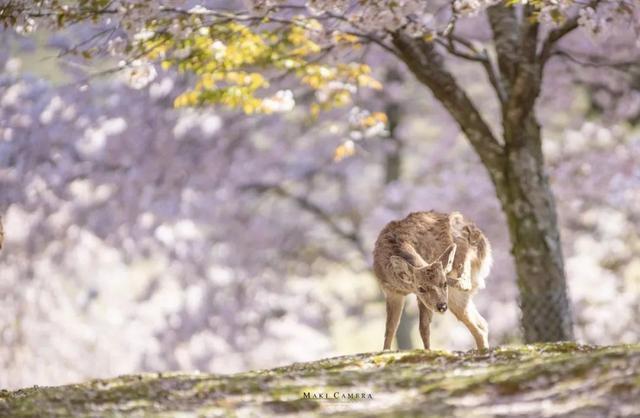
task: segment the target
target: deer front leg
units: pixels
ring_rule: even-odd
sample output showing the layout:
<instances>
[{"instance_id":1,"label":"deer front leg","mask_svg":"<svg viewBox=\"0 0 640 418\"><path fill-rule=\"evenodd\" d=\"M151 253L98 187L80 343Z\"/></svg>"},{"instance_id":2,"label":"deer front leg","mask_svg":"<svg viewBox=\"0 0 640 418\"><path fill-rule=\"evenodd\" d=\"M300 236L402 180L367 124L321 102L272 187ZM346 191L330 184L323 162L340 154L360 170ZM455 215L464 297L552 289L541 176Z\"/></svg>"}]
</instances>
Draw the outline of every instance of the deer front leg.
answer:
<instances>
[{"instance_id":1,"label":"deer front leg","mask_svg":"<svg viewBox=\"0 0 640 418\"><path fill-rule=\"evenodd\" d=\"M387 350L391 348L391 344L396 333L403 309L404 303L404 297L405 296L389 292L385 294L386 298L386 310L387 318L386 316L385 336L383 349Z\"/></svg>"},{"instance_id":2,"label":"deer front leg","mask_svg":"<svg viewBox=\"0 0 640 418\"><path fill-rule=\"evenodd\" d=\"M425 350L430 350L430 324L433 314L431 310L429 309L418 299L419 315L419 329Z\"/></svg>"}]
</instances>

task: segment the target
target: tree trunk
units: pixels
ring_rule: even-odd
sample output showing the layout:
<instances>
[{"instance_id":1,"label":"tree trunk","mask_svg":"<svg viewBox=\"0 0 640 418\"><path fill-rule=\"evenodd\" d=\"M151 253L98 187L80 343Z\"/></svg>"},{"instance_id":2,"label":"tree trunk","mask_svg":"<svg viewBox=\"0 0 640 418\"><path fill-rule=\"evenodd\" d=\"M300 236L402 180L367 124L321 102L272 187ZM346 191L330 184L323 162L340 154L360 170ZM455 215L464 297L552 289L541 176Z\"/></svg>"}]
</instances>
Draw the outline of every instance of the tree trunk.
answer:
<instances>
[{"instance_id":1,"label":"tree trunk","mask_svg":"<svg viewBox=\"0 0 640 418\"><path fill-rule=\"evenodd\" d=\"M495 185L497 195L507 217L518 279L524 336L526 342L569 340L573 338L572 322L554 201L544 169L539 125L536 120L534 106L540 91L541 75L540 62L536 56L537 26L524 19L519 37L508 36L517 22L514 9L502 6L490 8L503 80L494 84L502 105L503 143L499 142L475 105L445 66L443 58L432 42L412 39L401 32L394 34L393 43L403 60L421 83L428 87L456 121L477 153ZM511 42L519 42L515 47Z\"/></svg>"},{"instance_id":2,"label":"tree trunk","mask_svg":"<svg viewBox=\"0 0 640 418\"><path fill-rule=\"evenodd\" d=\"M385 158L385 186L400 179L402 167L402 144L396 135L396 127L398 126L402 110L399 104L392 101L386 104L385 111L388 118L388 124L389 134L386 140L393 144L387 151ZM416 326L416 315L412 314L407 308L412 298L407 298L403 311L396 335L397 347L401 350L406 350L415 348L411 337L412 331Z\"/></svg>"},{"instance_id":3,"label":"tree trunk","mask_svg":"<svg viewBox=\"0 0 640 418\"><path fill-rule=\"evenodd\" d=\"M535 119L535 115L531 113L525 119L519 129L505 130L505 157L503 170L494 181L504 211L507 217L514 259L516 264L524 337L526 342L573 340L571 312L564 271L564 267L554 199L544 169L544 161L541 146L540 129Z\"/></svg>"},{"instance_id":4,"label":"tree trunk","mask_svg":"<svg viewBox=\"0 0 640 418\"><path fill-rule=\"evenodd\" d=\"M407 305L412 302L413 298L407 298L398 329L396 334L397 348L400 350L408 350L416 348L413 343L412 337L411 337L413 328L416 328L416 319L415 315L411 315L407 310Z\"/></svg>"}]
</instances>

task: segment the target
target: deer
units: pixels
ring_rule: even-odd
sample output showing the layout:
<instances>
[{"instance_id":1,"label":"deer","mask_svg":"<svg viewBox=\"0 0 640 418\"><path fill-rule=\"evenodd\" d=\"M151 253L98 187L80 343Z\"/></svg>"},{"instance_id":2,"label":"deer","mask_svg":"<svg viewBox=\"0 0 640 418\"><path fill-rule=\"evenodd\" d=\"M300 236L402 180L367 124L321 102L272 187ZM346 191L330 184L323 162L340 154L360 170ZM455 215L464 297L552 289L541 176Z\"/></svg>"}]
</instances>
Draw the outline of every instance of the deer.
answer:
<instances>
[{"instance_id":1,"label":"deer","mask_svg":"<svg viewBox=\"0 0 640 418\"><path fill-rule=\"evenodd\" d=\"M433 211L411 213L403 219L389 222L381 231L376 241L373 253L374 272L386 300L386 320L383 350L389 350L396 334L407 294L416 294L419 310L419 331L425 350L430 350L430 325L435 311L443 314L449 309L466 327L473 337L478 350L488 349L488 323L479 313L472 299L479 289L485 288L485 280L489 273L493 262L490 243L480 229L457 211L450 214Z\"/></svg>"}]
</instances>

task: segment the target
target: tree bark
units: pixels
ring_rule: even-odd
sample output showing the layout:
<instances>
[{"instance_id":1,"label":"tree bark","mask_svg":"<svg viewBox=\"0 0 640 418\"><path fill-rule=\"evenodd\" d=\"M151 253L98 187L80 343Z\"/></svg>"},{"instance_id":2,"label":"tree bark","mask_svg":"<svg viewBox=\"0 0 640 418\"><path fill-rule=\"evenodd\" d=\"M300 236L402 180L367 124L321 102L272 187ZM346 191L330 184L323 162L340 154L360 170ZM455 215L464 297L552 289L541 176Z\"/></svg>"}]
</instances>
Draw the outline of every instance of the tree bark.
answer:
<instances>
[{"instance_id":1,"label":"tree bark","mask_svg":"<svg viewBox=\"0 0 640 418\"><path fill-rule=\"evenodd\" d=\"M503 149L504 160L501 174L496 170L490 170L498 195L507 218L518 280L524 338L527 342L573 340L572 320L564 267L555 203L545 170L540 128L535 113L535 103L541 91L544 58L538 52L539 26L535 17L536 9L528 5L523 7L522 20L515 19L515 9L496 4L488 9L488 17L496 47L501 79L506 87L507 99L502 105Z\"/></svg>"},{"instance_id":2,"label":"tree bark","mask_svg":"<svg viewBox=\"0 0 640 418\"><path fill-rule=\"evenodd\" d=\"M385 112L388 118L388 124L389 134L386 140L393 144L387 151L385 158L385 174L384 183L387 185L400 179L402 168L402 143L396 135L396 128L399 124L402 111L400 104L392 101L387 103L385 108ZM405 304L397 331L396 336L397 346L399 350L407 350L415 348L412 338L412 332L416 325L416 315L412 314L407 308L408 304L413 302L408 299Z\"/></svg>"},{"instance_id":3,"label":"tree bark","mask_svg":"<svg viewBox=\"0 0 640 418\"><path fill-rule=\"evenodd\" d=\"M571 311L564 271L564 267L554 199L544 168L544 162L541 146L540 129L535 119L535 115L530 114L524 122L520 131L513 134L516 138L505 138L505 162L497 193L507 218L517 274L522 317L521 321L525 342L558 341L573 339Z\"/></svg>"}]
</instances>

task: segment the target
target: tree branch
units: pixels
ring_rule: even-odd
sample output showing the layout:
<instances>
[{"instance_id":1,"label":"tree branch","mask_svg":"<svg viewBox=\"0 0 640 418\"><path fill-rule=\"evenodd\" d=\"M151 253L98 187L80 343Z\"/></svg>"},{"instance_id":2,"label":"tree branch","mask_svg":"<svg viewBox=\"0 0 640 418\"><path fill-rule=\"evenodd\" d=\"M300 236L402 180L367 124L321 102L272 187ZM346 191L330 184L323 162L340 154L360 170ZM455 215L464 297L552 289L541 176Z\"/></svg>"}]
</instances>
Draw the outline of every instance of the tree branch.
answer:
<instances>
[{"instance_id":1,"label":"tree branch","mask_svg":"<svg viewBox=\"0 0 640 418\"><path fill-rule=\"evenodd\" d=\"M558 28L551 31L543 42L539 56L540 61L543 65L549 59L552 54L552 51L555 45L564 37L579 27L578 21L579 19L579 13L573 17L569 19L562 25ZM592 0L586 7L596 8L600 2L600 0Z\"/></svg>"},{"instance_id":2,"label":"tree branch","mask_svg":"<svg viewBox=\"0 0 640 418\"><path fill-rule=\"evenodd\" d=\"M540 91L541 77L541 65L537 53L539 25L535 18L536 8L530 5L524 5L522 18L518 19L514 8L503 4L499 4L490 7L487 11L497 55L498 66L501 74L501 85L504 89L506 99L502 103L503 124L505 143L518 138L517 130L522 128L523 117L530 114Z\"/></svg>"},{"instance_id":3,"label":"tree branch","mask_svg":"<svg viewBox=\"0 0 640 418\"><path fill-rule=\"evenodd\" d=\"M540 59L543 63L547 61L551 55L552 50L558 41L578 27L578 18L577 16L565 22L565 24L558 28L550 32L547 37L543 42L540 54Z\"/></svg>"},{"instance_id":4,"label":"tree branch","mask_svg":"<svg viewBox=\"0 0 640 418\"><path fill-rule=\"evenodd\" d=\"M321 207L304 196L297 195L276 184L258 183L252 183L243 186L243 189L257 191L255 192L263 193L271 191L278 195L289 199L293 201L302 209L310 213L323 223L334 233L339 237L351 243L358 251L362 255L366 258L368 254L361 239L357 233L353 231L347 231L335 222L331 216Z\"/></svg>"},{"instance_id":5,"label":"tree branch","mask_svg":"<svg viewBox=\"0 0 640 418\"><path fill-rule=\"evenodd\" d=\"M519 26L514 8L499 4L487 8L487 14L490 26L492 31L497 57L498 68L500 72L500 82L504 90L508 92L511 84L515 78L519 56L518 48Z\"/></svg>"},{"instance_id":6,"label":"tree branch","mask_svg":"<svg viewBox=\"0 0 640 418\"><path fill-rule=\"evenodd\" d=\"M506 93L500 81L499 76L486 50L479 51L466 39L457 36L450 30L447 34L445 34L447 41L437 38L436 41L446 49L451 54L457 57L470 61L480 63L484 68L489 80L495 91L497 97L502 104L506 101ZM472 53L467 53L456 48L456 42L467 48Z\"/></svg>"},{"instance_id":7,"label":"tree branch","mask_svg":"<svg viewBox=\"0 0 640 418\"><path fill-rule=\"evenodd\" d=\"M469 61L482 63L488 60L488 58L479 53L469 53L459 50L455 45L450 37L447 41L437 38L434 41L444 47L448 52L455 56Z\"/></svg>"},{"instance_id":8,"label":"tree branch","mask_svg":"<svg viewBox=\"0 0 640 418\"><path fill-rule=\"evenodd\" d=\"M537 52L539 25L535 17L536 9L530 5L525 5L524 13L519 30L518 52L513 63L515 71L512 78L506 105L503 109L503 126L505 130L505 140L518 137L518 135L512 135L516 130L521 128L523 118L531 112L541 89L541 66Z\"/></svg>"},{"instance_id":9,"label":"tree branch","mask_svg":"<svg viewBox=\"0 0 640 418\"><path fill-rule=\"evenodd\" d=\"M412 38L401 32L395 32L393 36L393 43L399 51L403 60L416 77L431 90L436 98L442 103L459 125L487 168L502 166L502 147L496 139L474 104L457 82L453 76L444 66L444 59L437 51L434 43Z\"/></svg>"},{"instance_id":10,"label":"tree branch","mask_svg":"<svg viewBox=\"0 0 640 418\"><path fill-rule=\"evenodd\" d=\"M581 54L565 50L556 50L551 55L551 57L558 56L585 67L602 68L608 68L617 70L622 72L626 72L630 71L631 67L639 65L639 61L633 59L626 61L611 61L603 60L601 56L597 56Z\"/></svg>"}]
</instances>

